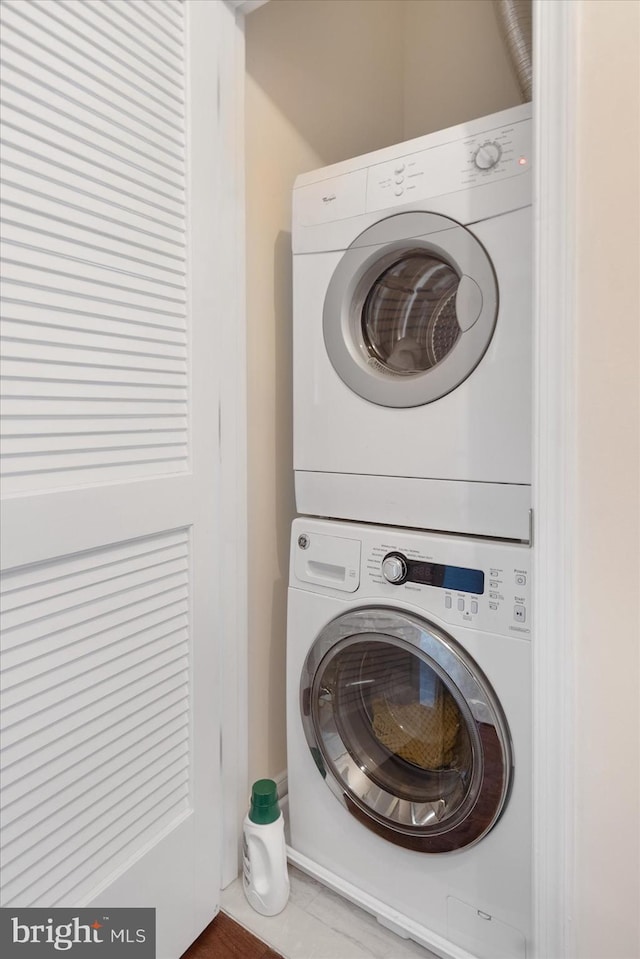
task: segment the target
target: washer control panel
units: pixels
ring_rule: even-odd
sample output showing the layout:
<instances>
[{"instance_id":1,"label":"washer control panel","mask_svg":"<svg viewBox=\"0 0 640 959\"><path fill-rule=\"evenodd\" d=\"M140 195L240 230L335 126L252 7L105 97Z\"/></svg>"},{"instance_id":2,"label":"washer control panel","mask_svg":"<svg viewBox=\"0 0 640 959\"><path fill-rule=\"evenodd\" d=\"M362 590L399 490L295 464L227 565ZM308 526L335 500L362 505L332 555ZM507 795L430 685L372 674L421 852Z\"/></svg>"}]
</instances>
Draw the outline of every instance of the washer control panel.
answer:
<instances>
[{"instance_id":1,"label":"washer control panel","mask_svg":"<svg viewBox=\"0 0 640 959\"><path fill-rule=\"evenodd\" d=\"M363 563L367 579L373 587L378 586L385 597L395 594L434 613L447 622L505 634L519 634L526 639L531 633L530 572L530 551L525 547L494 547L497 551L491 565L463 566L449 562L435 550L427 552L405 546L404 550L393 548L393 543L378 543L371 548Z\"/></svg>"},{"instance_id":2,"label":"washer control panel","mask_svg":"<svg viewBox=\"0 0 640 959\"><path fill-rule=\"evenodd\" d=\"M405 603L452 627L463 626L483 632L529 639L531 634L531 549L523 544L498 542L441 534L301 517L294 521L292 529L290 587L334 596L342 602L387 604Z\"/></svg>"}]
</instances>

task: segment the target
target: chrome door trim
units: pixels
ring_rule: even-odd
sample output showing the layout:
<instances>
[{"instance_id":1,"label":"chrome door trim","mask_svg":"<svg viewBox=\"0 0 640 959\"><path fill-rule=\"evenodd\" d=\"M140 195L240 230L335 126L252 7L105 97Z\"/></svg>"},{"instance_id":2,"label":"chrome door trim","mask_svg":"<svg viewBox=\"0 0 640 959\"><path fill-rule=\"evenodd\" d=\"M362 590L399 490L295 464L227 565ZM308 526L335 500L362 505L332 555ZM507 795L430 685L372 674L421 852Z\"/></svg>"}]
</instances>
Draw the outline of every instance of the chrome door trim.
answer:
<instances>
[{"instance_id":1,"label":"chrome door trim","mask_svg":"<svg viewBox=\"0 0 640 959\"><path fill-rule=\"evenodd\" d=\"M350 389L367 400L381 406L404 408L424 405L440 398L455 389L471 374L484 355L492 338L496 323L498 306L498 286L489 256L480 242L470 231L456 221L438 214L408 212L389 216L370 227L357 237L343 255L330 280L323 309L323 335L328 356L337 374ZM387 268L412 250L423 250L434 255L450 265L462 280L467 279L467 288L480 290L481 306L477 318L463 319L461 333L450 353L434 366L424 372L411 374L393 374L368 354L361 329L361 312L372 282Z\"/></svg>"},{"instance_id":2,"label":"chrome door trim","mask_svg":"<svg viewBox=\"0 0 640 959\"><path fill-rule=\"evenodd\" d=\"M407 612L387 607L363 607L340 615L325 626L311 647L303 667L300 686L301 719L306 739L316 765L332 792L347 810L368 828L393 843L422 852L445 852L470 846L480 841L496 824L507 802L513 775L513 754L507 722L499 702L488 681L473 659L453 638L425 619ZM466 720L473 751L473 772L467 794L453 813L440 819L436 801L418 804L385 791L356 760L340 737L337 727L321 730L313 699L320 697L319 680L322 670L338 652L367 639L392 645L411 652L434 669L453 695ZM331 755L322 733L333 743Z\"/></svg>"}]
</instances>

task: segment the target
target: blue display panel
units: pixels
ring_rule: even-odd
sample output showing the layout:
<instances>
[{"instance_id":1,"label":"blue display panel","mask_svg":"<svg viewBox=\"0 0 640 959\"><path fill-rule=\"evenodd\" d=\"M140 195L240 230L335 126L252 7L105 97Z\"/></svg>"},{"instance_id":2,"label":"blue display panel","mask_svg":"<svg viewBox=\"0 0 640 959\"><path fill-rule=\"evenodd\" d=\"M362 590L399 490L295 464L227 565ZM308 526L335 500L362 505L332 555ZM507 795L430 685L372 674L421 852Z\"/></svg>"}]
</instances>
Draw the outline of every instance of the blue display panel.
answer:
<instances>
[{"instance_id":1,"label":"blue display panel","mask_svg":"<svg viewBox=\"0 0 640 959\"><path fill-rule=\"evenodd\" d=\"M450 566L445 566L443 585L444 588L478 594L483 594L484 590L484 573L479 570Z\"/></svg>"},{"instance_id":2,"label":"blue display panel","mask_svg":"<svg viewBox=\"0 0 640 959\"><path fill-rule=\"evenodd\" d=\"M433 586L456 591L461 591L480 595L484 593L484 572L480 570L433 563L413 561L409 560L408 565L407 581Z\"/></svg>"}]
</instances>

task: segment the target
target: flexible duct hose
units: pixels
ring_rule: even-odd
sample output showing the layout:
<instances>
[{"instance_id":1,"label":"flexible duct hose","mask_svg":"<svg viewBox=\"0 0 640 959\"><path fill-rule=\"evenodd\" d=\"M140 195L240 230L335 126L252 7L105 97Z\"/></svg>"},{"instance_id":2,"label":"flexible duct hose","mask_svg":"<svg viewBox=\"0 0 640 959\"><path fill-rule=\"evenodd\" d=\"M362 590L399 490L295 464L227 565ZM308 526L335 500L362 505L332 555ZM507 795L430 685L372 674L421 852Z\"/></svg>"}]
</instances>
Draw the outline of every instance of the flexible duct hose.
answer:
<instances>
[{"instance_id":1,"label":"flexible duct hose","mask_svg":"<svg viewBox=\"0 0 640 959\"><path fill-rule=\"evenodd\" d=\"M532 7L531 0L494 0L494 6L500 28L516 71L522 95L524 101L530 101L532 97Z\"/></svg>"}]
</instances>

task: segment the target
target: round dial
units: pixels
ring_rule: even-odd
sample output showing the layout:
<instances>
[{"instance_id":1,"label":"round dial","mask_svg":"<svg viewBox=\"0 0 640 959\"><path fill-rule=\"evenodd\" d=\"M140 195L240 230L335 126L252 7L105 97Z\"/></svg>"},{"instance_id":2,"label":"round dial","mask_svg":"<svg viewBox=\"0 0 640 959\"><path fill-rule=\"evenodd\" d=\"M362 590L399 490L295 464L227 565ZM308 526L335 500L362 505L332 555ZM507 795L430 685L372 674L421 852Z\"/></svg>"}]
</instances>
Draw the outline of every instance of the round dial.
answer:
<instances>
[{"instance_id":1,"label":"round dial","mask_svg":"<svg viewBox=\"0 0 640 959\"><path fill-rule=\"evenodd\" d=\"M500 159L502 151L500 145L494 141L486 141L480 145L474 154L473 159L476 167L482 170L486 170L490 169L496 165Z\"/></svg>"},{"instance_id":2,"label":"round dial","mask_svg":"<svg viewBox=\"0 0 640 959\"><path fill-rule=\"evenodd\" d=\"M382 574L386 581L393 584L401 584L406 579L407 573L407 565L404 557L398 554L393 554L384 558L382 562Z\"/></svg>"}]
</instances>

